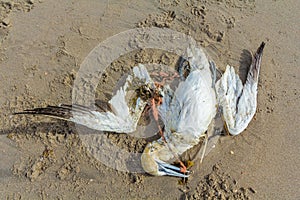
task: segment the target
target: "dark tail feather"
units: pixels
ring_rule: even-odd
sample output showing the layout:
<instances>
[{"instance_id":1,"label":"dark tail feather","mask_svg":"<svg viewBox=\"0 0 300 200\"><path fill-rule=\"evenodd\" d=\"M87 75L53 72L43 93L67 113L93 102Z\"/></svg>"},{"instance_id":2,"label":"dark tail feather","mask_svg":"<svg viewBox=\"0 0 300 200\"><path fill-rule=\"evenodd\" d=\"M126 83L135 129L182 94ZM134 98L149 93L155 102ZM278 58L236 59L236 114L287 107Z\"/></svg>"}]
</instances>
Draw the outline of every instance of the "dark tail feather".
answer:
<instances>
[{"instance_id":1,"label":"dark tail feather","mask_svg":"<svg viewBox=\"0 0 300 200\"><path fill-rule=\"evenodd\" d=\"M68 120L73 116L71 110L72 110L72 106L63 105L61 106L48 106L44 108L37 108L21 111L23 112L17 112L12 114L17 115L22 114L37 115L43 115L48 116L59 119Z\"/></svg>"},{"instance_id":2,"label":"dark tail feather","mask_svg":"<svg viewBox=\"0 0 300 200\"><path fill-rule=\"evenodd\" d=\"M252 63L249 70L247 78L247 81L253 81L257 82L258 80L259 73L261 64L262 54L263 56L263 51L265 46L265 42L262 42L258 49L257 50L253 58Z\"/></svg>"},{"instance_id":3,"label":"dark tail feather","mask_svg":"<svg viewBox=\"0 0 300 200\"><path fill-rule=\"evenodd\" d=\"M21 111L23 112L17 112L12 114L17 115L21 114L36 115L42 115L51 117L64 120L70 121L70 120L73 116L73 114L89 114L93 115L92 110L91 108L79 105L69 105L63 104L59 106L48 106L44 108L37 108Z\"/></svg>"}]
</instances>

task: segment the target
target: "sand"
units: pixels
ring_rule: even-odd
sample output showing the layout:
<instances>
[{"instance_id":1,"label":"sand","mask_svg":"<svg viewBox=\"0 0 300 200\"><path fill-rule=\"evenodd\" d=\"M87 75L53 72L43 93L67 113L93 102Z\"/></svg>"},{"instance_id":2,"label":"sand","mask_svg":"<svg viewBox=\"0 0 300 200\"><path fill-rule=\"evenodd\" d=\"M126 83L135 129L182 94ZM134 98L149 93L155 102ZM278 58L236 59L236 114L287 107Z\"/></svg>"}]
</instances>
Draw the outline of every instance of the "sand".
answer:
<instances>
[{"instance_id":1,"label":"sand","mask_svg":"<svg viewBox=\"0 0 300 200\"><path fill-rule=\"evenodd\" d=\"M0 95L0 195L1 199L160 199L227 199L300 199L299 118L300 81L299 40L299 16L300 2L293 0L268 0L262 1L248 0L240 1L236 0L188 1L175 0L145 1L101 1L15 0L11 1L0 0L0 78L1 82ZM42 117L12 116L13 112L25 109L72 102L72 89L76 75L82 62L93 48L106 39L118 33L139 27L151 27L168 28L190 35L204 48L220 69L224 70L227 64L233 65L243 78L249 58L262 41L266 42L259 83L258 109L254 119L242 134L235 137L223 136L201 165L196 162L192 176L184 184L179 178L167 177L155 177L144 174L121 172L106 166L89 154L74 124ZM114 90L113 86L121 75L139 62L154 63L161 63L172 66L176 65L176 56L170 53L158 50L145 49L127 54L113 62L98 86L97 97L105 101L109 100ZM126 135L105 134L114 144L130 152L141 152L148 140L132 138Z\"/></svg>"}]
</instances>

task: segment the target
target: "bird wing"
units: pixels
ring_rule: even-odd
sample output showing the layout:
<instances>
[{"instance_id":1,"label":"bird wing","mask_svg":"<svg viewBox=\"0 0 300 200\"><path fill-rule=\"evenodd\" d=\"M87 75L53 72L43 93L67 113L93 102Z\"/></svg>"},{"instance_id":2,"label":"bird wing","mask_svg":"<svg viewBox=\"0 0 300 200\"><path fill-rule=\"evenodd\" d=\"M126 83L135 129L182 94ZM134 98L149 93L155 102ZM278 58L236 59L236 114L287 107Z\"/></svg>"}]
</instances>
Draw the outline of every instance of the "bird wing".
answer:
<instances>
[{"instance_id":1,"label":"bird wing","mask_svg":"<svg viewBox=\"0 0 300 200\"><path fill-rule=\"evenodd\" d=\"M262 56L265 43L263 42L258 49L256 53L253 58L247 77L246 83L243 85L239 77L235 72L234 68L230 66L227 66L225 72L221 78L216 84L216 90L218 101L219 106L221 110L229 132L233 135L236 135L240 133L247 127L254 115L256 111L257 103L257 92L258 80Z\"/></svg>"},{"instance_id":2,"label":"bird wing","mask_svg":"<svg viewBox=\"0 0 300 200\"><path fill-rule=\"evenodd\" d=\"M196 70L190 73L190 74L184 82L181 82L176 90L167 116L168 122L166 126L171 130L180 133L193 135L198 138L202 133L206 131L208 126L212 119L215 115L215 108L216 102L215 97L215 93L210 83L206 82L201 70Z\"/></svg>"},{"instance_id":3,"label":"bird wing","mask_svg":"<svg viewBox=\"0 0 300 200\"><path fill-rule=\"evenodd\" d=\"M128 133L132 132L136 129L137 123L147 103L146 101L139 97L136 97L134 102L126 102L126 95L128 90L132 90L132 85L135 84L133 88L136 88L142 85L149 84L153 83L146 69L143 65L139 64L140 65L133 68L133 76L129 75L126 80L125 85L121 87L107 104L106 112L96 110L92 108L79 105L68 105L52 106L48 106L44 108L36 108L31 110L27 110L14 114L23 114L46 115L55 118L71 121L85 126L92 129L103 131L108 131L122 133Z\"/></svg>"}]
</instances>

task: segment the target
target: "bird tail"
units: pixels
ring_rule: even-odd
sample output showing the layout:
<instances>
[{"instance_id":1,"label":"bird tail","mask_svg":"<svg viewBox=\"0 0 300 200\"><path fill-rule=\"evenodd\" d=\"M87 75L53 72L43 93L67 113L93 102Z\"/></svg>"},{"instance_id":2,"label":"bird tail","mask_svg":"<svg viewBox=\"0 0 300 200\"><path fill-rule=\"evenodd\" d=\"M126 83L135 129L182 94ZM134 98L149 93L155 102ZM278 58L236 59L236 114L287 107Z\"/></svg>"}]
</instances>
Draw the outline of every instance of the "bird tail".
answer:
<instances>
[{"instance_id":1,"label":"bird tail","mask_svg":"<svg viewBox=\"0 0 300 200\"><path fill-rule=\"evenodd\" d=\"M53 118L60 119L68 121L71 121L71 119L75 113L79 114L90 114L91 110L90 108L84 106L78 105L71 105L61 104L63 105L56 106L52 106L48 105L47 107L41 108L37 108L25 110L21 112L12 113L15 115L25 114L26 115L41 115L48 116Z\"/></svg>"},{"instance_id":2,"label":"bird tail","mask_svg":"<svg viewBox=\"0 0 300 200\"><path fill-rule=\"evenodd\" d=\"M247 77L247 82L251 82L249 83L253 82L251 81L258 82L258 78L261 64L261 61L265 44L265 42L262 42L258 49L253 57L252 63L249 69L249 71Z\"/></svg>"}]
</instances>

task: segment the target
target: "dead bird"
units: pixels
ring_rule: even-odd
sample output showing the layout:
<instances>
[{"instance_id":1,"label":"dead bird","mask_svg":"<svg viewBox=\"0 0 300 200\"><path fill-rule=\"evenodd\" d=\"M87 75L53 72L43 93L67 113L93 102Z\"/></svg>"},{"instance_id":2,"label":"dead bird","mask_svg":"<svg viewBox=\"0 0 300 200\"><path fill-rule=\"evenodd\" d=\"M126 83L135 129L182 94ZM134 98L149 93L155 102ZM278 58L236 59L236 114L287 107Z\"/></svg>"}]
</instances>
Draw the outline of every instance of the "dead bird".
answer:
<instances>
[{"instance_id":1,"label":"dead bird","mask_svg":"<svg viewBox=\"0 0 300 200\"><path fill-rule=\"evenodd\" d=\"M164 131L161 138L147 144L141 157L141 163L143 168L147 173L158 176L166 175L180 177L189 177L189 172L182 163L180 168L172 164L175 162L181 162L178 157L191 148L199 143L201 137L205 137L205 132L218 111L220 111L228 131L232 135L236 135L242 132L248 125L256 112L257 102L257 87L262 55L265 44L264 41L258 49L253 58L247 77L246 83L243 85L239 77L235 72L233 67L227 66L225 71L221 78L217 81L215 75L217 70L213 62L209 62L202 49L191 47L187 48L188 60L190 67L189 72L185 79L180 83L174 92L167 84L159 88L150 77L145 67L141 64L133 69L133 76L129 75L126 80L124 86L120 88L108 103L109 111L101 111L93 110L87 107L78 105L71 105L49 106L45 108L37 108L20 112L14 114L23 114L46 115L56 118L71 121L88 127L96 130L107 131L118 133L128 133L132 132L136 129L138 121L145 107L147 106L149 98L153 100L158 93L159 104L154 104L164 124ZM145 95L139 95L129 101L126 101L126 95L132 85L143 90Z\"/></svg>"}]
</instances>

